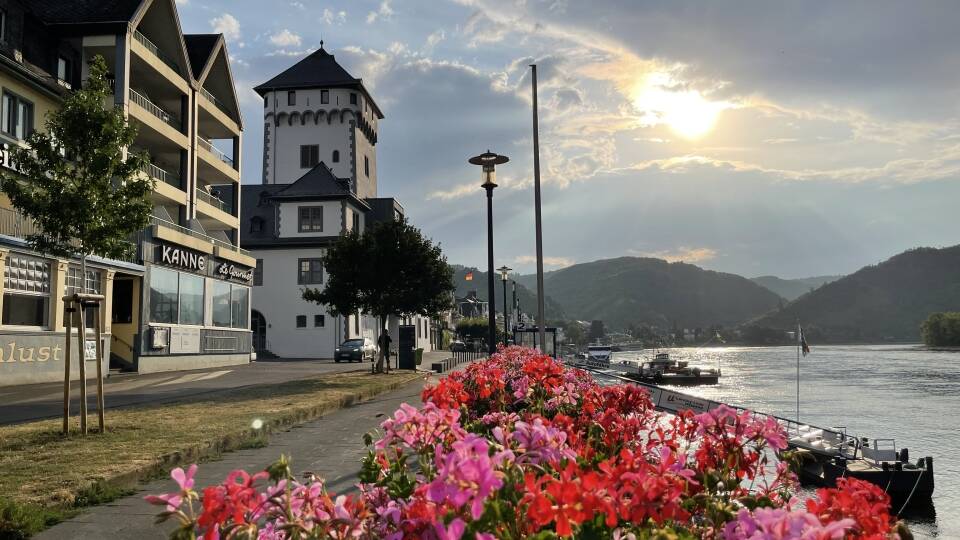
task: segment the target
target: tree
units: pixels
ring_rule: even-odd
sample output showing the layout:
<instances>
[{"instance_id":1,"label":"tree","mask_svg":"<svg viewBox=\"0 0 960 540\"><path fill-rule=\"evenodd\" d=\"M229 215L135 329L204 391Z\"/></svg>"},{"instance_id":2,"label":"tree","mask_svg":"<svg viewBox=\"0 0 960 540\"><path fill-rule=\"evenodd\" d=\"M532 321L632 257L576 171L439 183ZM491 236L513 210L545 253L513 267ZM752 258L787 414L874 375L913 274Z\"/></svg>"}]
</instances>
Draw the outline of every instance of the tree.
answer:
<instances>
[{"instance_id":1,"label":"tree","mask_svg":"<svg viewBox=\"0 0 960 540\"><path fill-rule=\"evenodd\" d=\"M591 343L604 339L606 336L603 320L593 320L591 322L588 337Z\"/></svg>"},{"instance_id":2,"label":"tree","mask_svg":"<svg viewBox=\"0 0 960 540\"><path fill-rule=\"evenodd\" d=\"M937 313L933 313L922 323L921 330L923 341L927 346L936 347L956 347L960 346L960 312L941 312Z\"/></svg>"},{"instance_id":3,"label":"tree","mask_svg":"<svg viewBox=\"0 0 960 540\"><path fill-rule=\"evenodd\" d=\"M83 88L69 94L60 108L47 116L44 132L34 131L25 139L29 148L17 147L11 151L12 161L23 176L5 171L0 178L0 186L10 199L13 206L34 221L40 233L26 236L28 243L38 251L59 256L79 256L81 260L84 289L86 293L86 257L92 254L113 258L123 257L131 251L128 237L147 226L152 206L149 196L154 183L140 172L149 161L145 153L127 152L136 137L137 128L127 123L122 110L105 106L111 94L107 79L107 67L103 57L96 56L90 66L90 74Z\"/></svg>"},{"instance_id":4,"label":"tree","mask_svg":"<svg viewBox=\"0 0 960 540\"><path fill-rule=\"evenodd\" d=\"M420 231L402 219L374 224L362 234L353 231L341 237L326 253L323 262L328 278L324 289L307 288L302 292L305 300L329 306L331 313L346 315L362 312L375 316L380 321L381 332L386 332L387 317L394 315L413 315L436 316L442 311L450 307L454 290L453 271L439 247L423 236ZM379 373L384 370L382 350L376 369Z\"/></svg>"}]
</instances>

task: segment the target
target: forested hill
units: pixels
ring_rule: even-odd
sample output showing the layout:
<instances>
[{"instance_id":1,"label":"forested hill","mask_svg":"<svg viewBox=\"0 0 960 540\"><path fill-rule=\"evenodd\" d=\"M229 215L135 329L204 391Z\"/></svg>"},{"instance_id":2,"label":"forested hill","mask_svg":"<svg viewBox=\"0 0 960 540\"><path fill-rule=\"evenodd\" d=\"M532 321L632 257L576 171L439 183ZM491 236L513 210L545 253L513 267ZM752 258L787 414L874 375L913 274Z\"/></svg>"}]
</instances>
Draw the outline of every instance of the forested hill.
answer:
<instances>
[{"instance_id":1,"label":"forested hill","mask_svg":"<svg viewBox=\"0 0 960 540\"><path fill-rule=\"evenodd\" d=\"M569 318L584 320L602 319L607 328L626 328L629 324L655 325L661 328L705 328L715 324L730 326L749 320L778 307L782 301L780 297L763 287L741 276L706 270L687 263L671 263L654 258L622 257L579 264L545 274L545 294L560 305ZM521 282L529 287L535 283L535 275L521 276Z\"/></svg>"},{"instance_id":2,"label":"forested hill","mask_svg":"<svg viewBox=\"0 0 960 540\"><path fill-rule=\"evenodd\" d=\"M933 312L957 310L960 305L960 245L946 248L918 248L907 251L877 265L865 267L855 273L823 286L789 304L783 309L759 318L754 323L759 326L791 330L799 319L809 337L834 342L920 341L920 325Z\"/></svg>"},{"instance_id":3,"label":"forested hill","mask_svg":"<svg viewBox=\"0 0 960 540\"><path fill-rule=\"evenodd\" d=\"M478 296L482 300L487 300L487 290L488 286L486 272L474 268L470 268L459 265L451 265L455 273L454 279L457 288L456 293L457 297L465 297L469 291L476 291ZM536 297L536 281L531 289L518 281L517 294L522 312L531 315L535 320L538 308ZM564 310L546 294L545 299L545 315L548 321L558 319L565 319ZM503 286L498 273L495 277L495 287L496 309L498 313L503 312ZM508 281L507 290L508 299L512 303L512 287ZM473 277L472 281L466 281L465 276L472 271ZM512 280L519 276L511 276Z\"/></svg>"},{"instance_id":4,"label":"forested hill","mask_svg":"<svg viewBox=\"0 0 960 540\"><path fill-rule=\"evenodd\" d=\"M764 287L787 300L791 301L828 283L838 280L844 276L819 276L806 278L792 279L784 279L774 276L761 276L752 278L752 281Z\"/></svg>"}]
</instances>

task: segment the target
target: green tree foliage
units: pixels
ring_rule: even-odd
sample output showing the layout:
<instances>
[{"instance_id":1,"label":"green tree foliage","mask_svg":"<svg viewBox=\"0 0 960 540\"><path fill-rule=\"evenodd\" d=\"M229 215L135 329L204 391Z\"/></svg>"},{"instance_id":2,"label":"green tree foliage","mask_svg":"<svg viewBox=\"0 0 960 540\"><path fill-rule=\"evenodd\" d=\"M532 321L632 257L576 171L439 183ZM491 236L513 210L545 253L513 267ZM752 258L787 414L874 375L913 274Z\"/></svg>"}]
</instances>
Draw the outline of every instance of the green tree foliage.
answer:
<instances>
[{"instance_id":1,"label":"green tree foliage","mask_svg":"<svg viewBox=\"0 0 960 540\"><path fill-rule=\"evenodd\" d=\"M489 335L489 322L487 318L473 317L464 318L457 322L456 329L457 336L463 339L476 339L487 338Z\"/></svg>"},{"instance_id":2,"label":"green tree foliage","mask_svg":"<svg viewBox=\"0 0 960 540\"><path fill-rule=\"evenodd\" d=\"M26 237L31 246L39 251L60 256L79 255L83 261L91 254L114 258L128 256L131 246L127 238L147 225L152 207L149 197L154 183L139 172L149 160L145 154L126 152L136 137L136 127L128 124L121 110L106 106L112 94L107 81L107 65L100 55L90 64L90 75L83 88L69 94L60 109L48 115L44 131L34 131L25 139L29 148L17 147L12 152L12 160L23 175L3 172L0 184L15 208L34 220L41 233Z\"/></svg>"},{"instance_id":3,"label":"green tree foliage","mask_svg":"<svg viewBox=\"0 0 960 540\"><path fill-rule=\"evenodd\" d=\"M940 312L931 314L922 324L921 332L924 343L929 346L936 347L960 347L960 312Z\"/></svg>"},{"instance_id":4,"label":"green tree foliage","mask_svg":"<svg viewBox=\"0 0 960 540\"><path fill-rule=\"evenodd\" d=\"M302 292L305 300L329 306L332 314L347 315L364 312L379 318L382 331L386 331L386 320L389 315L413 315L436 316L442 311L450 307L454 289L453 272L440 248L422 235L420 231L403 220L379 223L367 228L363 234L352 232L340 238L326 253L323 262L328 278L324 289L307 288ZM383 358L381 354L377 367L378 372L383 370Z\"/></svg>"}]
</instances>

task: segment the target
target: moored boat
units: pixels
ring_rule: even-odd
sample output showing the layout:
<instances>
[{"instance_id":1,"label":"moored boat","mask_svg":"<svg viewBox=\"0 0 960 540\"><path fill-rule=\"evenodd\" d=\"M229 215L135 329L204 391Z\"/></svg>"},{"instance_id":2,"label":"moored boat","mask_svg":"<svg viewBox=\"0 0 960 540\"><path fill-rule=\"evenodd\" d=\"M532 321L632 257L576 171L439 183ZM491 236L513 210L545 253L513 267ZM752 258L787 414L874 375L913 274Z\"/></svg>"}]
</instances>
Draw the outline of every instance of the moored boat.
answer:
<instances>
[{"instance_id":1,"label":"moored boat","mask_svg":"<svg viewBox=\"0 0 960 540\"><path fill-rule=\"evenodd\" d=\"M669 353L659 351L652 360L633 365L628 367L626 363L622 363L617 366L627 368L624 372L624 376L639 382L654 384L685 386L706 385L717 384L721 374L719 369L692 367L685 361L677 361L670 358Z\"/></svg>"}]
</instances>

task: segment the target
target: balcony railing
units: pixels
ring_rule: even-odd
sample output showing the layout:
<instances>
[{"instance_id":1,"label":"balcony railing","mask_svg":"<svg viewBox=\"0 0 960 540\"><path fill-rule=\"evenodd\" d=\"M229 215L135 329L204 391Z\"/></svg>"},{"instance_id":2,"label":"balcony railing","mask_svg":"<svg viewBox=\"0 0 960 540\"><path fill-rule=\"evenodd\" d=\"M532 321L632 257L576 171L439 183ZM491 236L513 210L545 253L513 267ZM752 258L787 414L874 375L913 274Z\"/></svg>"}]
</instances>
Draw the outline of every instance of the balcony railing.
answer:
<instances>
[{"instance_id":1,"label":"balcony railing","mask_svg":"<svg viewBox=\"0 0 960 540\"><path fill-rule=\"evenodd\" d=\"M244 255L250 256L250 252L232 244L209 236L190 229L156 217L152 215L151 220L152 224L166 227L186 235L199 239Z\"/></svg>"},{"instance_id":2,"label":"balcony railing","mask_svg":"<svg viewBox=\"0 0 960 540\"><path fill-rule=\"evenodd\" d=\"M209 101L213 103L216 107L229 116L231 114L224 104L212 94L204 88L200 88L200 93Z\"/></svg>"},{"instance_id":3,"label":"balcony railing","mask_svg":"<svg viewBox=\"0 0 960 540\"><path fill-rule=\"evenodd\" d=\"M131 102L132 101L169 125L179 131L181 127L179 119L151 101L145 96L132 89L129 90Z\"/></svg>"},{"instance_id":4,"label":"balcony railing","mask_svg":"<svg viewBox=\"0 0 960 540\"><path fill-rule=\"evenodd\" d=\"M182 189L182 184L180 176L170 172L169 172L151 163L143 167L143 172L150 177L164 182L179 189Z\"/></svg>"},{"instance_id":5,"label":"balcony railing","mask_svg":"<svg viewBox=\"0 0 960 540\"><path fill-rule=\"evenodd\" d=\"M219 159L230 166L232 169L234 166L234 160L212 144L212 142L198 135L198 143L201 147L214 154Z\"/></svg>"},{"instance_id":6,"label":"balcony railing","mask_svg":"<svg viewBox=\"0 0 960 540\"><path fill-rule=\"evenodd\" d=\"M139 31L135 30L133 34L135 39L151 52L155 56L162 61L175 72L180 73L179 65L173 60L164 54L152 41Z\"/></svg>"},{"instance_id":7,"label":"balcony railing","mask_svg":"<svg viewBox=\"0 0 960 540\"><path fill-rule=\"evenodd\" d=\"M204 189L198 187L196 190L197 198L202 201L214 206L219 209L229 214L230 212L230 205L219 198L208 192Z\"/></svg>"}]
</instances>

